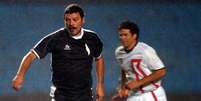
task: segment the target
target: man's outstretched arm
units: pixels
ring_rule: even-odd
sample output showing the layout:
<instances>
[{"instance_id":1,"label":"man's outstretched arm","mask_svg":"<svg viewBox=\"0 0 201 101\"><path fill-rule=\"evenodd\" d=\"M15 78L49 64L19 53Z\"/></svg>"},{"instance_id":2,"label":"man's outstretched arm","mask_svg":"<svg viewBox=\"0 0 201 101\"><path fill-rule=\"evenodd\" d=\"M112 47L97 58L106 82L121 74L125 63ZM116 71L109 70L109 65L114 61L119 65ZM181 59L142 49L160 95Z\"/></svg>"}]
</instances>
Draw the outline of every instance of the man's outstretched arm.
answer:
<instances>
[{"instance_id":1,"label":"man's outstretched arm","mask_svg":"<svg viewBox=\"0 0 201 101\"><path fill-rule=\"evenodd\" d=\"M23 58L20 65L17 73L13 79L12 81L12 85L13 89L15 89L17 91L21 88L24 80L24 77L31 64L36 58L36 55L32 52L34 51L31 51L27 53Z\"/></svg>"}]
</instances>

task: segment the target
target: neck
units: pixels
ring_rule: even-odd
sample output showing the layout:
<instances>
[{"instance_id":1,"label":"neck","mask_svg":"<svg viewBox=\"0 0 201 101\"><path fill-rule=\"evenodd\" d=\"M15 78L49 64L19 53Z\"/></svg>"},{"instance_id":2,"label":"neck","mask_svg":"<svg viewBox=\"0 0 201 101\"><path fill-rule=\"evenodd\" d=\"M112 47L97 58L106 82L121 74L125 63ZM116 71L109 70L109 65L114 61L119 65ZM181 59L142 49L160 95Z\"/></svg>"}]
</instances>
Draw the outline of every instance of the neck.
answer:
<instances>
[{"instance_id":1,"label":"neck","mask_svg":"<svg viewBox=\"0 0 201 101\"><path fill-rule=\"evenodd\" d=\"M77 39L81 39L84 33L82 29L80 30L82 31L78 32L80 33L74 36L72 36L72 38Z\"/></svg>"},{"instance_id":2,"label":"neck","mask_svg":"<svg viewBox=\"0 0 201 101\"><path fill-rule=\"evenodd\" d=\"M128 53L133 50L133 49L136 45L138 42L136 41L137 42L133 42L129 47L125 48L125 51Z\"/></svg>"}]
</instances>

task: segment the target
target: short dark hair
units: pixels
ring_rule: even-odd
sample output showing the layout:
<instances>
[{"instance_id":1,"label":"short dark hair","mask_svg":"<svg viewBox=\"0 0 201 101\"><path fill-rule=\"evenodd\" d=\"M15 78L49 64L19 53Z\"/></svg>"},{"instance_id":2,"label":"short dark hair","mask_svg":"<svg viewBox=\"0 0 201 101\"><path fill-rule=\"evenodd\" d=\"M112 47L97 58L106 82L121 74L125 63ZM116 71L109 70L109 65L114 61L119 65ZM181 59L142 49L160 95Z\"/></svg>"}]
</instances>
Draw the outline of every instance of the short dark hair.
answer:
<instances>
[{"instance_id":1,"label":"short dark hair","mask_svg":"<svg viewBox=\"0 0 201 101\"><path fill-rule=\"evenodd\" d=\"M77 13L77 11L80 15L82 19L84 16L84 12L82 8L77 4L72 4L68 5L65 9L64 14L68 14Z\"/></svg>"},{"instance_id":2,"label":"short dark hair","mask_svg":"<svg viewBox=\"0 0 201 101\"><path fill-rule=\"evenodd\" d=\"M119 25L118 30L125 29L129 29L131 33L132 34L136 34L137 36L137 40L139 37L139 30L140 32L138 25L133 22L132 22L128 20L124 21Z\"/></svg>"}]
</instances>

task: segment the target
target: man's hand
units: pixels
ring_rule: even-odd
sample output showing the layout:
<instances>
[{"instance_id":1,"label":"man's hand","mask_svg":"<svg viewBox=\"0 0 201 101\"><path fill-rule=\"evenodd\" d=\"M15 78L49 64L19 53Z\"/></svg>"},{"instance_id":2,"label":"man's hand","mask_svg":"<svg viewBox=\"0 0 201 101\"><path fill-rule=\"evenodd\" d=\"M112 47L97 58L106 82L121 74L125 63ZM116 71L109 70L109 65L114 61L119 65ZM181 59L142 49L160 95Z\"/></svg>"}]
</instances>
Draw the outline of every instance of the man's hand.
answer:
<instances>
[{"instance_id":1,"label":"man's hand","mask_svg":"<svg viewBox=\"0 0 201 101\"><path fill-rule=\"evenodd\" d=\"M118 95L114 95L112 98L112 101L126 101L127 99L127 97L121 97L117 94Z\"/></svg>"},{"instance_id":2,"label":"man's hand","mask_svg":"<svg viewBox=\"0 0 201 101\"><path fill-rule=\"evenodd\" d=\"M18 76L16 75L12 81L12 85L13 89L15 89L17 91L21 88L23 83L24 79L22 76Z\"/></svg>"},{"instance_id":3,"label":"man's hand","mask_svg":"<svg viewBox=\"0 0 201 101\"><path fill-rule=\"evenodd\" d=\"M138 81L132 80L134 81L130 81L126 83L125 87L128 89L136 90L137 89L141 86L141 83Z\"/></svg>"},{"instance_id":4,"label":"man's hand","mask_svg":"<svg viewBox=\"0 0 201 101\"><path fill-rule=\"evenodd\" d=\"M121 87L118 91L118 95L122 98L130 96L129 95L129 90L124 87L122 89Z\"/></svg>"},{"instance_id":5,"label":"man's hand","mask_svg":"<svg viewBox=\"0 0 201 101\"><path fill-rule=\"evenodd\" d=\"M103 85L101 85L99 84L96 89L96 101L103 101L104 99L104 89Z\"/></svg>"},{"instance_id":6,"label":"man's hand","mask_svg":"<svg viewBox=\"0 0 201 101\"><path fill-rule=\"evenodd\" d=\"M129 91L129 90L124 87L123 87L118 90L118 94L112 97L112 101L126 101L127 97L130 96Z\"/></svg>"},{"instance_id":7,"label":"man's hand","mask_svg":"<svg viewBox=\"0 0 201 101\"><path fill-rule=\"evenodd\" d=\"M36 58L37 56L33 53L35 52L31 51L27 53L22 60L17 73L15 77L14 77L12 81L12 85L13 89L15 89L17 91L21 88L23 83L25 74L29 68L31 64Z\"/></svg>"}]
</instances>

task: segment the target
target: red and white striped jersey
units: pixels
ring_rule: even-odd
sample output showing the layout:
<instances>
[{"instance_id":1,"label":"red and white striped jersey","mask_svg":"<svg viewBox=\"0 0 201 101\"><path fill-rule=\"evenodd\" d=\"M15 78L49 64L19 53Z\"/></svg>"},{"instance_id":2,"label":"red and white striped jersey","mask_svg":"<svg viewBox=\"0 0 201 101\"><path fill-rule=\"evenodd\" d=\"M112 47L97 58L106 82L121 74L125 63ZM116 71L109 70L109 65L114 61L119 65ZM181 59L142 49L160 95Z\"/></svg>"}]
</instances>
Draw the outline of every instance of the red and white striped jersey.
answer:
<instances>
[{"instance_id":1,"label":"red and white striped jersey","mask_svg":"<svg viewBox=\"0 0 201 101\"><path fill-rule=\"evenodd\" d=\"M121 68L125 73L126 74L126 78L128 81L131 80L138 80L142 79L146 76L150 75L155 70L161 69L165 67L161 60L158 56L154 49L150 46L142 42L138 42L134 48L131 51L127 53L123 47L123 46L118 47L115 52L116 57L117 61L119 64ZM140 94L146 92L152 91L159 87L161 84L161 80L160 80L156 82L153 82L150 84L146 86L142 87L137 91L133 92L135 94Z\"/></svg>"}]
</instances>

